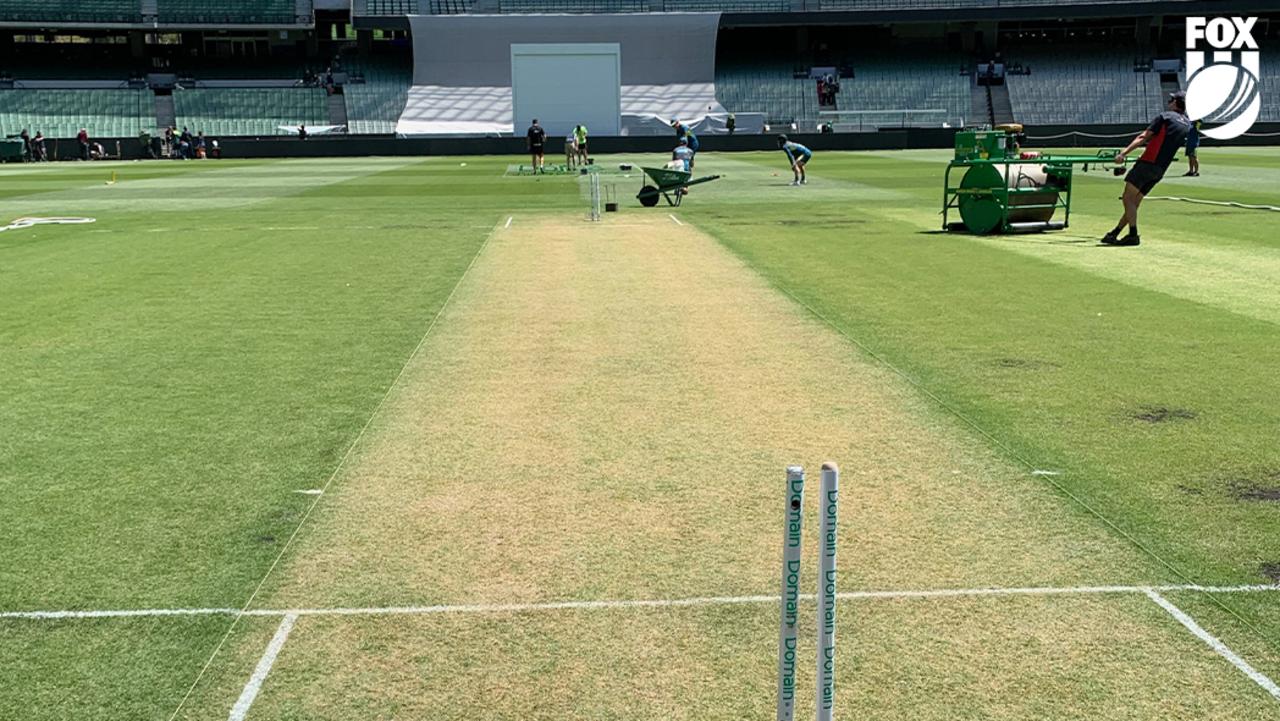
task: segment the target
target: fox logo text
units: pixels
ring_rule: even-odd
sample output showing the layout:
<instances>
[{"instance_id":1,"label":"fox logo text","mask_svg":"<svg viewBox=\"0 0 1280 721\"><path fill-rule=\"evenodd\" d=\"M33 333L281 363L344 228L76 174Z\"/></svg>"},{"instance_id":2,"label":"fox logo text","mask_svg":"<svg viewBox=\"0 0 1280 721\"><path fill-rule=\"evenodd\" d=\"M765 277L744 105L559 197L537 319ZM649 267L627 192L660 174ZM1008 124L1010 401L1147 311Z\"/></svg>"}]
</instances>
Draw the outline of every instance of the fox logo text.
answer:
<instances>
[{"instance_id":1,"label":"fox logo text","mask_svg":"<svg viewBox=\"0 0 1280 721\"><path fill-rule=\"evenodd\" d=\"M1188 17L1186 25L1186 74L1188 81L1186 94L1187 114L1191 120L1201 120L1214 125L1200 130L1205 136L1222 140L1238 137L1247 131L1257 119L1261 106L1259 47L1251 34L1257 18Z\"/></svg>"}]
</instances>

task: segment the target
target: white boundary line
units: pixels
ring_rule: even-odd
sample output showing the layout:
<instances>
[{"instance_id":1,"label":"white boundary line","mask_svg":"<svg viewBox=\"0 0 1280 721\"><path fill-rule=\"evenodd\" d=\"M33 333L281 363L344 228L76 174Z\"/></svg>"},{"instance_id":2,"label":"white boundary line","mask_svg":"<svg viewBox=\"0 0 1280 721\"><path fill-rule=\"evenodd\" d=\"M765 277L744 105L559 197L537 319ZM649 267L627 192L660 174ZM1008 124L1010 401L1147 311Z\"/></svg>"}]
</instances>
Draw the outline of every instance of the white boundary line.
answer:
<instances>
[{"instance_id":1,"label":"white boundary line","mask_svg":"<svg viewBox=\"0 0 1280 721\"><path fill-rule=\"evenodd\" d=\"M423 334L386 390L368 418L350 444L326 481L307 508L293 531L241 609L236 613L235 617L192 683L168 719L174 721L200 682L234 630L287 552L317 505L327 492L380 412L445 312L449 307L458 289L466 279L498 229L496 223L483 240L474 255L425 329Z\"/></svg>"},{"instance_id":2,"label":"white boundary line","mask_svg":"<svg viewBox=\"0 0 1280 721\"><path fill-rule=\"evenodd\" d=\"M668 217L678 225L683 227L684 223L677 218L674 214L668 213Z\"/></svg>"},{"instance_id":3,"label":"white boundary line","mask_svg":"<svg viewBox=\"0 0 1280 721\"><path fill-rule=\"evenodd\" d=\"M282 619L274 635L259 661L236 703L229 713L228 721L243 721L269 673L277 657L284 645L297 619L297 614L286 614Z\"/></svg>"},{"instance_id":4,"label":"white boundary line","mask_svg":"<svg viewBox=\"0 0 1280 721\"><path fill-rule=\"evenodd\" d=\"M1145 592L1148 597L1172 616L1193 634L1275 698L1280 701L1280 689L1275 682L1254 668L1217 638L1210 634L1191 617L1161 595L1155 589L1147 589Z\"/></svg>"},{"instance_id":5,"label":"white boundary line","mask_svg":"<svg viewBox=\"0 0 1280 721\"><path fill-rule=\"evenodd\" d=\"M572 610L592 610L688 607L722 605L778 603L779 596L774 594L670 599L640 599L557 601L534 603L431 605L413 606L262 609L208 608L166 609L1 611L0 619L51 620L212 615L238 615L262 617L289 616L419 615L448 613L471 614ZM1216 593L1279 592L1280 585L1209 586L1183 584L1152 586L1117 585L1064 587L1026 587L914 590L872 590L843 592L836 594L839 600L898 600L970 597L1150 594L1157 591ZM814 600L813 594L801 594L801 599Z\"/></svg>"}]
</instances>

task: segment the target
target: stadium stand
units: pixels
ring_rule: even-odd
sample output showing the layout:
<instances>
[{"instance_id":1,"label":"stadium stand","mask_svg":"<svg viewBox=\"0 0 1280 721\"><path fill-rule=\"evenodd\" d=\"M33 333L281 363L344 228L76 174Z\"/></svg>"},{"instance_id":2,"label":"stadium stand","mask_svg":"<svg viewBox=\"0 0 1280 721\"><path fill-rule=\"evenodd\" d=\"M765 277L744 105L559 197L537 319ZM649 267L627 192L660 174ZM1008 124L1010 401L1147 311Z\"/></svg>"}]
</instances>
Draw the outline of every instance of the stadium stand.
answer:
<instances>
[{"instance_id":1,"label":"stadium stand","mask_svg":"<svg viewBox=\"0 0 1280 721\"><path fill-rule=\"evenodd\" d=\"M727 110L737 112L751 111L764 113L769 123L788 123L795 119L816 118L817 97L811 97L812 81L794 79L792 65L782 53L769 57L763 47L759 56L738 61L718 60L716 68L716 96Z\"/></svg>"},{"instance_id":2,"label":"stadium stand","mask_svg":"<svg viewBox=\"0 0 1280 721\"><path fill-rule=\"evenodd\" d=\"M786 12L791 10L791 4L789 0L664 0L662 10L668 12Z\"/></svg>"},{"instance_id":3,"label":"stadium stand","mask_svg":"<svg viewBox=\"0 0 1280 721\"><path fill-rule=\"evenodd\" d=\"M392 16L399 15L432 14L446 15L451 14L462 14L472 12L476 0L365 0L363 10L361 10L358 1L353 8L357 14Z\"/></svg>"},{"instance_id":4,"label":"stadium stand","mask_svg":"<svg viewBox=\"0 0 1280 721\"><path fill-rule=\"evenodd\" d=\"M297 125L324 126L328 121L325 91L317 88L220 88L176 91L174 95L176 124L180 127L189 127L192 132L203 131L209 135L279 135L293 133L291 129L280 127Z\"/></svg>"},{"instance_id":5,"label":"stadium stand","mask_svg":"<svg viewBox=\"0 0 1280 721\"><path fill-rule=\"evenodd\" d=\"M843 111L885 111L935 109L945 110L945 114L921 115L911 119L909 124L961 123L969 113L971 79L959 74L960 56L917 54L894 55L892 61L880 56L848 59L855 72L854 78L842 78L836 109ZM819 107L815 80L808 78L795 78L792 56L784 52L760 50L749 55L737 53L737 57L721 56L717 63L716 80L717 97L726 109L736 112L763 112L771 124L796 122L804 128L813 128L823 116L820 112L833 109ZM895 125L904 122L901 115L867 115L870 130L879 125ZM850 115L832 119L838 130L860 129Z\"/></svg>"},{"instance_id":6,"label":"stadium stand","mask_svg":"<svg viewBox=\"0 0 1280 721\"><path fill-rule=\"evenodd\" d=\"M87 129L91 137L123 137L136 136L141 130L155 127L153 94L144 90L98 89L73 90L41 89L37 90L0 90L0 133L15 134L26 128L33 134L39 131L50 137L71 138L82 128Z\"/></svg>"},{"instance_id":7,"label":"stadium stand","mask_svg":"<svg viewBox=\"0 0 1280 721\"><path fill-rule=\"evenodd\" d=\"M1031 68L1028 75L1008 75L1006 80L1015 120L1026 124L1121 123L1145 122L1163 107L1161 83L1158 73L1134 71L1134 57L1102 45L1073 44L1070 48L1049 46L1011 50L1009 58Z\"/></svg>"},{"instance_id":8,"label":"stadium stand","mask_svg":"<svg viewBox=\"0 0 1280 721\"><path fill-rule=\"evenodd\" d=\"M499 10L503 13L564 13L587 14L622 13L647 13L651 9L648 0L499 0Z\"/></svg>"},{"instance_id":9,"label":"stadium stand","mask_svg":"<svg viewBox=\"0 0 1280 721\"><path fill-rule=\"evenodd\" d=\"M297 4L295 0L220 0L216 3L205 0L156 0L157 20L163 23L220 24L292 24L296 22Z\"/></svg>"},{"instance_id":10,"label":"stadium stand","mask_svg":"<svg viewBox=\"0 0 1280 721\"><path fill-rule=\"evenodd\" d=\"M95 0L91 3L80 0L0 0L0 22L37 22L55 20L89 23L136 23L142 21L141 3L137 0Z\"/></svg>"},{"instance_id":11,"label":"stadium stand","mask_svg":"<svg viewBox=\"0 0 1280 721\"><path fill-rule=\"evenodd\" d=\"M1272 48L1265 48L1261 54L1262 94L1262 107L1259 120L1271 122L1280 121L1280 93L1275 90L1280 87L1280 59L1274 50L1266 52ZM1183 83L1185 87L1185 77Z\"/></svg>"},{"instance_id":12,"label":"stadium stand","mask_svg":"<svg viewBox=\"0 0 1280 721\"><path fill-rule=\"evenodd\" d=\"M354 66L353 70L363 75L364 83L349 83L343 88L348 120L348 131L353 134L383 134L395 132L396 124L405 108L409 89L412 82L412 64L386 61L371 61Z\"/></svg>"}]
</instances>

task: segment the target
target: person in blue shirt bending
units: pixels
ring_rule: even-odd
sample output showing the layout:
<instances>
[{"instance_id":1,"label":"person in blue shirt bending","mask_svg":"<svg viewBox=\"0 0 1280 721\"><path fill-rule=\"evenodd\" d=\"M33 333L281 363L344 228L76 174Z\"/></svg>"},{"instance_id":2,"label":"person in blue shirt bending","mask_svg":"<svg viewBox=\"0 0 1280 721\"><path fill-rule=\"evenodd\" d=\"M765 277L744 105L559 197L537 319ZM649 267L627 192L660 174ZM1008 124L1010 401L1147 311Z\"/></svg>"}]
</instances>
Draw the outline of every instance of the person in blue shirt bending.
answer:
<instances>
[{"instance_id":1,"label":"person in blue shirt bending","mask_svg":"<svg viewBox=\"0 0 1280 721\"><path fill-rule=\"evenodd\" d=\"M698 139L690 127L677 119L672 119L671 125L675 131L677 138L683 138L692 153L689 162L689 167L688 169L691 173L696 160L696 155L700 146Z\"/></svg>"},{"instance_id":2,"label":"person in blue shirt bending","mask_svg":"<svg viewBox=\"0 0 1280 721\"><path fill-rule=\"evenodd\" d=\"M807 164L811 159L813 155L812 151L803 145L788 140L787 135L778 135L777 140L778 146L787 156L793 171L794 179L791 185L796 186L807 184L805 169Z\"/></svg>"},{"instance_id":3,"label":"person in blue shirt bending","mask_svg":"<svg viewBox=\"0 0 1280 721\"><path fill-rule=\"evenodd\" d=\"M692 164L694 155L693 150L689 147L687 139L683 137L679 139L677 147L673 151L672 158L674 162L679 163L680 169L686 172L691 172Z\"/></svg>"}]
</instances>

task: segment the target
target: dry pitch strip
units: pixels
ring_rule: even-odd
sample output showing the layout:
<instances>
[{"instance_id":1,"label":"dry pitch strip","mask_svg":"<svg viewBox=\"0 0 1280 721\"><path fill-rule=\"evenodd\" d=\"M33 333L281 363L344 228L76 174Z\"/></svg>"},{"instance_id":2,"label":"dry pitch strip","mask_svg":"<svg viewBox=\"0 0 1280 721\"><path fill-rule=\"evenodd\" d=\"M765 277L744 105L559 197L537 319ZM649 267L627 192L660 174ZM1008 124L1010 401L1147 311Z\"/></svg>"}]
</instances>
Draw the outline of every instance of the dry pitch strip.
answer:
<instances>
[{"instance_id":1,"label":"dry pitch strip","mask_svg":"<svg viewBox=\"0 0 1280 721\"><path fill-rule=\"evenodd\" d=\"M819 507L820 519L817 595L816 721L832 721L834 705L836 566L839 480L839 471L835 462L822 464ZM789 466L786 472L786 501L785 505L778 660L777 721L792 721L794 713L800 591L803 507L805 472L801 466Z\"/></svg>"}]
</instances>

